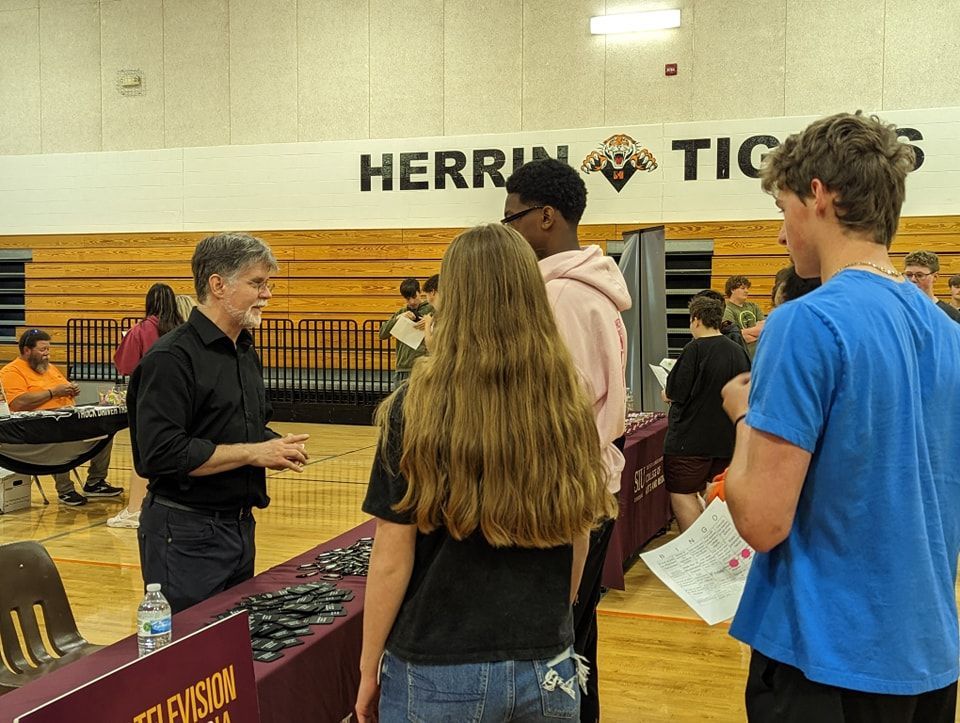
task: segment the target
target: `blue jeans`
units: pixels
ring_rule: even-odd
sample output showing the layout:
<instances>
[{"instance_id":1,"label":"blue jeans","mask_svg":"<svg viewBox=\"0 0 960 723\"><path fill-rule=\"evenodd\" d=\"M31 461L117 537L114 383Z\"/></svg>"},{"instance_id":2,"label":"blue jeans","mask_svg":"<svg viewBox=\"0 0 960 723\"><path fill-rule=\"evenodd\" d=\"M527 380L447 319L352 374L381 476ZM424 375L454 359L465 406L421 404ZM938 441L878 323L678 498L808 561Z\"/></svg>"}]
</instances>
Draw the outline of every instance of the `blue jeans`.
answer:
<instances>
[{"instance_id":1,"label":"blue jeans","mask_svg":"<svg viewBox=\"0 0 960 723\"><path fill-rule=\"evenodd\" d=\"M381 663L381 692L379 706L380 723L406 722L415 723L489 723L509 721L520 723L539 721L578 720L580 703L579 664L574 658L572 648L550 660L516 660L456 665L426 665L410 663L386 652Z\"/></svg>"}]
</instances>

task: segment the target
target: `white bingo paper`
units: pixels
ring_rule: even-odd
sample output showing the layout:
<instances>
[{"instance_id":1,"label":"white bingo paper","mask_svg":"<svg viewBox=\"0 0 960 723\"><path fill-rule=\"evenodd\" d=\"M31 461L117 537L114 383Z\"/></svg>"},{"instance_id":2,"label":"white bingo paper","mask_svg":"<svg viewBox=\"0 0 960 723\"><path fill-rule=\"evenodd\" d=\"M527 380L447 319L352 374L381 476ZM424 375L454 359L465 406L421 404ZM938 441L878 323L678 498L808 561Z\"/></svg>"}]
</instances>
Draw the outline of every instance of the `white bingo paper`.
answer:
<instances>
[{"instance_id":1,"label":"white bingo paper","mask_svg":"<svg viewBox=\"0 0 960 723\"><path fill-rule=\"evenodd\" d=\"M673 368L676 362L676 359L664 358L657 365L649 364L649 366L656 377L662 389L665 390L668 374Z\"/></svg>"},{"instance_id":2,"label":"white bingo paper","mask_svg":"<svg viewBox=\"0 0 960 723\"><path fill-rule=\"evenodd\" d=\"M415 322L402 315L397 318L395 324L389 333L401 342L415 349L419 347L425 336L424 331L414 328Z\"/></svg>"},{"instance_id":3,"label":"white bingo paper","mask_svg":"<svg viewBox=\"0 0 960 723\"><path fill-rule=\"evenodd\" d=\"M650 364L648 365L654 374L662 390L665 390L668 374L667 370L663 369L661 366Z\"/></svg>"},{"instance_id":4,"label":"white bingo paper","mask_svg":"<svg viewBox=\"0 0 960 723\"><path fill-rule=\"evenodd\" d=\"M651 571L710 625L729 619L735 614L755 552L737 533L725 502L715 498L692 527L672 541L656 549L639 555Z\"/></svg>"}]
</instances>

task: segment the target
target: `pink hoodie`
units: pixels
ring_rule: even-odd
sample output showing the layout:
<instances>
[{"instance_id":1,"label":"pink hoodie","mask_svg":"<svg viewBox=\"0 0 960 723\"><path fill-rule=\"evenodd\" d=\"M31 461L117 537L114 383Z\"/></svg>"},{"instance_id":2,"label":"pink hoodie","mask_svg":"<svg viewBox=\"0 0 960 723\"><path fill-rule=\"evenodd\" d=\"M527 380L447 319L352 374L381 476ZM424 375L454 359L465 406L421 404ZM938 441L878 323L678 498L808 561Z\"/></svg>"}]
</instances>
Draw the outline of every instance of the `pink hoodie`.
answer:
<instances>
[{"instance_id":1,"label":"pink hoodie","mask_svg":"<svg viewBox=\"0 0 960 723\"><path fill-rule=\"evenodd\" d=\"M615 262L604 254L598 246L592 245L575 251L562 252L540 260L539 265L546 284L547 294L562 336L584 381L588 396L593 405L604 461L609 472L608 487L613 494L619 492L624 456L612 443L625 432L626 388L624 374L626 358L626 331L619 312L630 308L631 301L624 278Z\"/></svg>"}]
</instances>

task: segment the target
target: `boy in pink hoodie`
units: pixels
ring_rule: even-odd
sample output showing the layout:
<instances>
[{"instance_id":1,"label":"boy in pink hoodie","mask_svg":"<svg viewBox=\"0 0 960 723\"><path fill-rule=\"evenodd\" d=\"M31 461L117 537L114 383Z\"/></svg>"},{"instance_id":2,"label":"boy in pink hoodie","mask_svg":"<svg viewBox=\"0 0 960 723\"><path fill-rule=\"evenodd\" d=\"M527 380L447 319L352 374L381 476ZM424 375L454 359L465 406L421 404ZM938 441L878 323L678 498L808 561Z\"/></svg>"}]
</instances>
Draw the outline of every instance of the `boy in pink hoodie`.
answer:
<instances>
[{"instance_id":1,"label":"boy in pink hoodie","mask_svg":"<svg viewBox=\"0 0 960 723\"><path fill-rule=\"evenodd\" d=\"M613 495L619 492L624 459L615 443L624 433L626 391L624 372L626 357L626 332L619 312L632 306L624 278L615 262L594 245L580 249L577 230L586 205L586 186L577 171L562 161L548 158L527 163L512 174L506 184L507 195L502 223L511 225L524 236L537 255L549 298L561 333L577 367L594 410L600 442L608 472L608 488ZM590 545L574 611L575 651L588 659L591 672L581 704L581 721L599 721L599 699L597 691L597 642L596 609L600 596L602 568L614 521L608 519L591 536Z\"/></svg>"}]
</instances>

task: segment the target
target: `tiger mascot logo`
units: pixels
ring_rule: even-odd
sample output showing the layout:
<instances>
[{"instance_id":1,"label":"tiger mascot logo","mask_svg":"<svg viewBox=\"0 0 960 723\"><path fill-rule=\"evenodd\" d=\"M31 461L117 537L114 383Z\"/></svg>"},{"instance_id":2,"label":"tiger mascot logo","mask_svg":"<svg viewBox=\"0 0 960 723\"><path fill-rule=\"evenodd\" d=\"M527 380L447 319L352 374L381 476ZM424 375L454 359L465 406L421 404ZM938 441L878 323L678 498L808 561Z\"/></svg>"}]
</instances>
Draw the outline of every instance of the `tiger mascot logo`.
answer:
<instances>
[{"instance_id":1,"label":"tiger mascot logo","mask_svg":"<svg viewBox=\"0 0 960 723\"><path fill-rule=\"evenodd\" d=\"M580 169L586 173L600 171L619 193L637 170L651 172L658 168L658 164L652 153L646 148L640 147L638 143L628 135L616 134L603 141L598 150L591 151L585 158Z\"/></svg>"}]
</instances>

